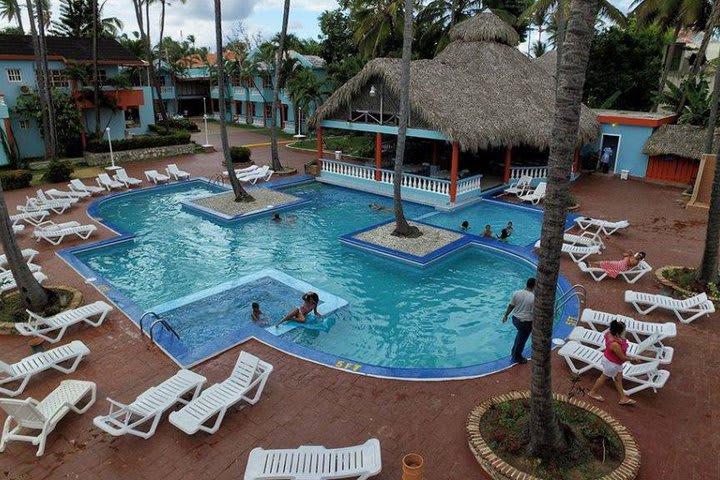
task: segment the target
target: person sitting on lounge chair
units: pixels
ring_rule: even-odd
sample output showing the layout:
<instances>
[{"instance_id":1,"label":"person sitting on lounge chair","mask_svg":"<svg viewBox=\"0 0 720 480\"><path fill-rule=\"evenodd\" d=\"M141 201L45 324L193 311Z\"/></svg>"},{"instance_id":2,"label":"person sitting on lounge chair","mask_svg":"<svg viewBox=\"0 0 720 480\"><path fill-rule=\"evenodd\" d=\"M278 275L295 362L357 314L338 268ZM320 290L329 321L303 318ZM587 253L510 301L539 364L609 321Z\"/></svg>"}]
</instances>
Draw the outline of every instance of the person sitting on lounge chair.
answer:
<instances>
[{"instance_id":1,"label":"person sitting on lounge chair","mask_svg":"<svg viewBox=\"0 0 720 480\"><path fill-rule=\"evenodd\" d=\"M320 318L321 316L317 310L319 302L319 297L317 293L313 292L307 292L302 297L304 304L291 310L289 314L284 317L276 326L278 326L286 321L291 320L298 322L305 322L308 314L313 313L316 317Z\"/></svg>"},{"instance_id":2,"label":"person sitting on lounge chair","mask_svg":"<svg viewBox=\"0 0 720 480\"><path fill-rule=\"evenodd\" d=\"M646 254L643 252L637 252L627 251L623 253L623 259L614 261L609 260L594 262L590 262L590 267L600 268L606 272L612 278L616 278L621 273L629 270L635 267L645 258Z\"/></svg>"},{"instance_id":3,"label":"person sitting on lounge chair","mask_svg":"<svg viewBox=\"0 0 720 480\"><path fill-rule=\"evenodd\" d=\"M622 382L623 380L623 364L632 360L627 355L628 343L625 337L625 324L614 319L610 324L609 330L605 335L605 348L602 359L602 364L603 370L600 376L596 381L592 388L588 393L589 397L601 402L605 399L597 393L598 389L603 386L608 378L612 379L620 397L619 405L634 405L636 402L628 397L625 393Z\"/></svg>"}]
</instances>

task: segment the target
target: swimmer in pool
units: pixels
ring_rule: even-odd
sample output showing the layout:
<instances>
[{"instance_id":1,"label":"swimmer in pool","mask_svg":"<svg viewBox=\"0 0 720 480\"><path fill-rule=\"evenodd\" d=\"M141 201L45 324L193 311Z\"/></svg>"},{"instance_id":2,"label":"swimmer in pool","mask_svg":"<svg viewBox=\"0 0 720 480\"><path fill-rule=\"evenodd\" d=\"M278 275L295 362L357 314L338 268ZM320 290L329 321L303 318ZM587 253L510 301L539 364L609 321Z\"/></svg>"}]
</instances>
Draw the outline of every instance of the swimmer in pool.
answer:
<instances>
[{"instance_id":1,"label":"swimmer in pool","mask_svg":"<svg viewBox=\"0 0 720 480\"><path fill-rule=\"evenodd\" d=\"M514 233L514 228L512 220L507 223L506 229L508 233L508 235L512 235L513 231Z\"/></svg>"},{"instance_id":2,"label":"swimmer in pool","mask_svg":"<svg viewBox=\"0 0 720 480\"><path fill-rule=\"evenodd\" d=\"M256 302L252 302L252 310L251 317L253 322L266 326L269 323L265 314L260 308L259 304Z\"/></svg>"},{"instance_id":3,"label":"swimmer in pool","mask_svg":"<svg viewBox=\"0 0 720 480\"><path fill-rule=\"evenodd\" d=\"M279 214L277 213L275 213L272 218L271 220L276 223L280 223L282 220Z\"/></svg>"},{"instance_id":4,"label":"swimmer in pool","mask_svg":"<svg viewBox=\"0 0 720 480\"><path fill-rule=\"evenodd\" d=\"M460 227L461 231L467 231L470 229L470 225L468 221L466 220L464 221L463 221Z\"/></svg>"},{"instance_id":5,"label":"swimmer in pool","mask_svg":"<svg viewBox=\"0 0 720 480\"><path fill-rule=\"evenodd\" d=\"M376 211L388 212L392 211L390 209L381 205L374 203L370 204L369 203L369 208L370 208Z\"/></svg>"},{"instance_id":6,"label":"swimmer in pool","mask_svg":"<svg viewBox=\"0 0 720 480\"><path fill-rule=\"evenodd\" d=\"M500 235L497 235L496 238L501 241L506 242L508 242L508 237L509 239L510 234L506 228L504 228L503 230L502 228Z\"/></svg>"},{"instance_id":7,"label":"swimmer in pool","mask_svg":"<svg viewBox=\"0 0 720 480\"><path fill-rule=\"evenodd\" d=\"M320 318L322 317L317 310L319 302L319 297L317 293L313 292L308 292L303 295L303 304L299 307L292 309L289 314L284 317L281 321L276 324L276 327L289 320L300 322L305 322L308 314L312 312L316 317Z\"/></svg>"},{"instance_id":8,"label":"swimmer in pool","mask_svg":"<svg viewBox=\"0 0 720 480\"><path fill-rule=\"evenodd\" d=\"M482 235L483 238L493 238L493 234L491 224L490 226L489 224L485 226L485 229Z\"/></svg>"}]
</instances>

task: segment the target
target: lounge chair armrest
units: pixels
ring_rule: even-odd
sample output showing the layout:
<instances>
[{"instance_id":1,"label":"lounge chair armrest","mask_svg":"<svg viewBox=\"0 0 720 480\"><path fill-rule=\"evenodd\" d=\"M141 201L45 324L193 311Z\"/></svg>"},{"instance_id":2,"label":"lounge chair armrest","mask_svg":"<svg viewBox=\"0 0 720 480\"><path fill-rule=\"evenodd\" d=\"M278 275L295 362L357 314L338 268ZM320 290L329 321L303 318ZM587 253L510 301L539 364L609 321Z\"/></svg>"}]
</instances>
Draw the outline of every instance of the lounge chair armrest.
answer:
<instances>
[{"instance_id":1,"label":"lounge chair armrest","mask_svg":"<svg viewBox=\"0 0 720 480\"><path fill-rule=\"evenodd\" d=\"M114 400L109 397L106 397L106 399L110 405L110 409L109 414L111 415L114 411L126 409L130 409L131 408L127 405L122 403Z\"/></svg>"}]
</instances>

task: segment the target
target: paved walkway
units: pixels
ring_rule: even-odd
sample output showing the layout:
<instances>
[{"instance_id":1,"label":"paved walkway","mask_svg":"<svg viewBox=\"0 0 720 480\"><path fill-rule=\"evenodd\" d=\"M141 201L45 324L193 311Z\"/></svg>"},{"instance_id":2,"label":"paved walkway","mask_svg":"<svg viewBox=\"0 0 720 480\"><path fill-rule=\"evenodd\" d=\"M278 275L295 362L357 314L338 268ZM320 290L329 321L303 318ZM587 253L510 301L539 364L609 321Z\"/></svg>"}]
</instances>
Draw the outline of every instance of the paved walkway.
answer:
<instances>
[{"instance_id":1,"label":"paved walkway","mask_svg":"<svg viewBox=\"0 0 720 480\"><path fill-rule=\"evenodd\" d=\"M382 443L384 469L378 480L395 480L401 477L400 460L405 453L416 452L425 456L427 478L440 480L486 478L467 448L464 430L466 415L474 405L493 394L529 387L530 364L479 379L443 382L409 382L378 379L342 372L291 357L252 340L195 368L212 383L227 377L242 347L276 366L260 403L228 414L218 434L187 436L164 420L150 441L132 437L113 438L92 427L92 417L106 413L105 396L125 402L172 374L177 368L166 355L149 345L132 322L116 310L101 328L76 328L66 338L83 340L93 352L70 377L98 382L98 403L81 418L70 413L51 436L44 457L37 460L33 446L13 442L0 457L0 479L26 480L57 479L242 479L248 453L253 447L278 448L304 444L351 445L376 436ZM660 393L644 392L636 396L637 408L620 407L610 400L603 407L629 427L639 442L642 455L641 480L717 478L720 471L719 369L720 325L717 318L704 318L691 325L678 325L679 337L671 343L676 352L668 385ZM625 248L646 250L650 265L697 264L701 252L706 212L681 208L679 189L589 176L572 187L585 215L629 219L633 227L609 240L605 258L614 258ZM570 280L588 286L589 307L633 315L633 310L622 302L623 283L611 280L596 284L564 257L561 269ZM104 298L54 254L55 248L33 242L26 233L19 236L22 247L33 247L42 251L37 260L54 284L68 284L80 289L88 302ZM172 159L195 176L211 174L220 170L219 153ZM9 363L29 354L26 337L0 337L0 359ZM66 376L48 372L32 381L22 397L42 398ZM567 392L570 384L568 367L556 355L553 364L553 385L558 392ZM164 167L168 159L126 165L130 174L139 177L144 169ZM283 161L299 165L313 157L283 150ZM33 190L7 192L8 205L11 209ZM65 214L63 220L89 221L83 206ZM649 274L633 288L654 292L659 290ZM233 132L233 142L250 143L247 131ZM114 236L102 227L93 240ZM672 321L667 314L652 314L651 320ZM582 384L589 387L595 374L584 376ZM261 164L267 152L256 151ZM62 248L77 244L69 241Z\"/></svg>"}]
</instances>

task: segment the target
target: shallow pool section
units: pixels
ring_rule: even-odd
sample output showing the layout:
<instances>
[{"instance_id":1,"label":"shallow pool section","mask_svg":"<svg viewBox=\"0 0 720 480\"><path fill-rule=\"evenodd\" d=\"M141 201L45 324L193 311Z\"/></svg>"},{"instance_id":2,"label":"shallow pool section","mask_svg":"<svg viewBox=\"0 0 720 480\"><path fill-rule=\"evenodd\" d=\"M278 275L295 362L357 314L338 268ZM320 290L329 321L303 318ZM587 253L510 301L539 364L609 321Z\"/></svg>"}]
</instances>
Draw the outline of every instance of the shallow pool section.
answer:
<instances>
[{"instance_id":1,"label":"shallow pool section","mask_svg":"<svg viewBox=\"0 0 720 480\"><path fill-rule=\"evenodd\" d=\"M182 201L218 190L203 181L194 181L104 198L90 212L126 236L113 241L68 249L60 253L86 277L96 276L98 288L137 321L144 311L161 309L181 336L181 343L192 345L193 355L184 357L165 348L183 366L223 350L215 340L226 337L225 346L252 336L291 354L336 367L372 375L403 378L451 378L477 376L510 366L509 353L516 329L509 323L500 322L510 295L536 272L532 255L527 248L491 242L472 243L426 267L419 268L343 246L338 239L343 235L391 219L391 213L369 209L369 204L392 205L391 199L314 182L284 188L289 193L309 201L290 211L296 221L275 223L263 216L228 225L181 208ZM217 300L198 299L180 319L171 312L178 301L267 269L278 271L323 292L321 301L339 297L348 304L328 314L328 330L300 328L276 336L250 321L249 303L257 301L273 323L301 302L302 287L288 287L272 282L228 294ZM405 204L406 217L432 222L457 222L422 205ZM568 329L567 312L560 312L555 326L559 337ZM513 206L503 213L495 213L500 219L516 212ZM563 279L561 289L569 287Z\"/></svg>"}]
</instances>

